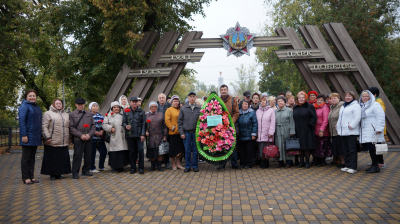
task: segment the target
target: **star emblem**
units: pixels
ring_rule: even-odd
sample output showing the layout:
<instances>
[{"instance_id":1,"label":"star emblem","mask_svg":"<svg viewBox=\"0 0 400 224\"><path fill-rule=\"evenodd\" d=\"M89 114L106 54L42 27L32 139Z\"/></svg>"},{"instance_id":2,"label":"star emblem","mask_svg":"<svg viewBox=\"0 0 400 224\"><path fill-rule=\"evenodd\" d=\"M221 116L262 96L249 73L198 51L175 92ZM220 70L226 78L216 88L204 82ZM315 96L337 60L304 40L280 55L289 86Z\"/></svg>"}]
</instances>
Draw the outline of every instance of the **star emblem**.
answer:
<instances>
[{"instance_id":1,"label":"star emblem","mask_svg":"<svg viewBox=\"0 0 400 224\"><path fill-rule=\"evenodd\" d=\"M250 56L249 50L253 47L254 42L253 39L256 35L257 34L252 33L245 27L241 27L239 23L237 22L235 27L232 27L227 30L226 34L220 35L220 37L224 40L223 42L223 46L227 51L227 56L230 56L232 54L238 57L243 56L241 55L245 54Z\"/></svg>"}]
</instances>

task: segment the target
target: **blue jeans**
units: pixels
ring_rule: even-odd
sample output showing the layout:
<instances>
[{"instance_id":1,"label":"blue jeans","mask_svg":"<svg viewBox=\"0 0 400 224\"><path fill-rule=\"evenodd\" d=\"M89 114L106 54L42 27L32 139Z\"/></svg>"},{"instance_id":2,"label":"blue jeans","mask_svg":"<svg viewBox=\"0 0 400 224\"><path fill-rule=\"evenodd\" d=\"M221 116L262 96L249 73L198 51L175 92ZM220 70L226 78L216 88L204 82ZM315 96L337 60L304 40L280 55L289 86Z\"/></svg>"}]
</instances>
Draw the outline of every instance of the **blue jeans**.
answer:
<instances>
[{"instance_id":1,"label":"blue jeans","mask_svg":"<svg viewBox=\"0 0 400 224\"><path fill-rule=\"evenodd\" d=\"M100 169L104 168L104 165L107 154L107 150L104 142L102 141L97 142L95 139L92 144L92 154L91 165L90 170L92 170L96 169L95 162L96 154L96 150L97 148L100 154L99 159L99 167Z\"/></svg>"},{"instance_id":2,"label":"blue jeans","mask_svg":"<svg viewBox=\"0 0 400 224\"><path fill-rule=\"evenodd\" d=\"M185 159L186 163L185 168L198 168L198 153L196 145L195 134L196 133L185 133L185 139L183 139L184 144L185 148ZM192 156L192 152L193 154L193 159Z\"/></svg>"},{"instance_id":3,"label":"blue jeans","mask_svg":"<svg viewBox=\"0 0 400 224\"><path fill-rule=\"evenodd\" d=\"M232 154L231 161L231 162L232 167L238 167L239 163L238 165L237 158L237 146L236 146Z\"/></svg>"}]
</instances>

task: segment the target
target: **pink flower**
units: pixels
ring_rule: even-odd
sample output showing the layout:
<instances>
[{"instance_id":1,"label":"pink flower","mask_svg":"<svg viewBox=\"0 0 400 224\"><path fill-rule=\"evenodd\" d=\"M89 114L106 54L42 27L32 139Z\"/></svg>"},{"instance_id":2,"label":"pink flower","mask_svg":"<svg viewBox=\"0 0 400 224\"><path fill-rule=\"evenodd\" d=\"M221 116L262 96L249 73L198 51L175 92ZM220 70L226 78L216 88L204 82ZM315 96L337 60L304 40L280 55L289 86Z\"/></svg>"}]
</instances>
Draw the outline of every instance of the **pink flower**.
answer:
<instances>
[{"instance_id":1,"label":"pink flower","mask_svg":"<svg viewBox=\"0 0 400 224\"><path fill-rule=\"evenodd\" d=\"M208 126L207 123L201 123L200 125L200 129L201 129L205 130Z\"/></svg>"},{"instance_id":2,"label":"pink flower","mask_svg":"<svg viewBox=\"0 0 400 224\"><path fill-rule=\"evenodd\" d=\"M215 105L219 105L219 103L216 99L213 103Z\"/></svg>"},{"instance_id":3,"label":"pink flower","mask_svg":"<svg viewBox=\"0 0 400 224\"><path fill-rule=\"evenodd\" d=\"M199 111L204 114L205 113L205 109L203 109L201 110Z\"/></svg>"}]
</instances>

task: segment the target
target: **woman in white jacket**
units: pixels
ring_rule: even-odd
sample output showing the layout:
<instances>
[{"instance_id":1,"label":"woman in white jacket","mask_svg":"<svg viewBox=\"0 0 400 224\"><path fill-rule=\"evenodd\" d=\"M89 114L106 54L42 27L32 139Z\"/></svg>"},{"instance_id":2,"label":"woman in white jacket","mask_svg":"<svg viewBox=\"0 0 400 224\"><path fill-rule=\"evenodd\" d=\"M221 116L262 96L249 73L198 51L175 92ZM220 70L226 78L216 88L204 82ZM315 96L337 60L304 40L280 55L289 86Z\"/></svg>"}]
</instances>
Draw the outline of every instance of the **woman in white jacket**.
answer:
<instances>
[{"instance_id":1,"label":"woman in white jacket","mask_svg":"<svg viewBox=\"0 0 400 224\"><path fill-rule=\"evenodd\" d=\"M353 173L357 172L357 138L360 133L360 125L359 127L361 116L361 108L356 100L355 93L351 91L345 92L345 102L341 108L339 113L339 117L336 128L339 136L342 136L343 144L345 146L344 150L345 162L345 167L340 170L345 171L343 172Z\"/></svg>"},{"instance_id":2,"label":"woman in white jacket","mask_svg":"<svg viewBox=\"0 0 400 224\"><path fill-rule=\"evenodd\" d=\"M385 114L382 107L379 103L375 102L375 97L370 91L366 90L362 92L360 100L361 112L361 128L360 133L359 140L362 145L362 151L369 151L372 162L372 166L365 171L368 173L379 173L380 170L378 162L378 158L376 154L376 150L373 142L385 142L383 131L385 126Z\"/></svg>"}]
</instances>

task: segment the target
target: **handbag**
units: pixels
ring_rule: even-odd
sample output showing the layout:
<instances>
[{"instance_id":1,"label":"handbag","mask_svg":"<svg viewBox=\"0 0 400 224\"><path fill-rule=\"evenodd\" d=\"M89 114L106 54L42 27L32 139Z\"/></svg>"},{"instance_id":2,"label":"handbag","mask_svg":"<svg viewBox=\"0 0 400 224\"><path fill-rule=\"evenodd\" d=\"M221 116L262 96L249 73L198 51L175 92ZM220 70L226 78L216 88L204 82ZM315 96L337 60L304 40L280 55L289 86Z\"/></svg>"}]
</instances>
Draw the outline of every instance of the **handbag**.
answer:
<instances>
[{"instance_id":1,"label":"handbag","mask_svg":"<svg viewBox=\"0 0 400 224\"><path fill-rule=\"evenodd\" d=\"M276 158L280 157L280 154L279 149L274 143L274 141L272 145L266 145L263 149L262 157L265 159ZM268 138L267 141L268 143Z\"/></svg>"},{"instance_id":2,"label":"handbag","mask_svg":"<svg viewBox=\"0 0 400 224\"><path fill-rule=\"evenodd\" d=\"M169 143L166 141L162 141L159 146L159 154L158 154L159 156L164 155L169 153Z\"/></svg>"},{"instance_id":3,"label":"handbag","mask_svg":"<svg viewBox=\"0 0 400 224\"><path fill-rule=\"evenodd\" d=\"M300 147L300 143L299 138L297 138L293 137L295 138L290 138L285 140L286 150L287 151L297 151L301 149Z\"/></svg>"},{"instance_id":4,"label":"handbag","mask_svg":"<svg viewBox=\"0 0 400 224\"><path fill-rule=\"evenodd\" d=\"M105 132L106 133L102 136L104 136L104 140L106 143L110 143L111 135L109 133Z\"/></svg>"},{"instance_id":5,"label":"handbag","mask_svg":"<svg viewBox=\"0 0 400 224\"><path fill-rule=\"evenodd\" d=\"M378 135L376 134L375 133L376 139L375 143L373 143L375 146L376 151L376 155L380 155L387 154L388 152L388 147L385 141L385 143L378 143Z\"/></svg>"}]
</instances>

